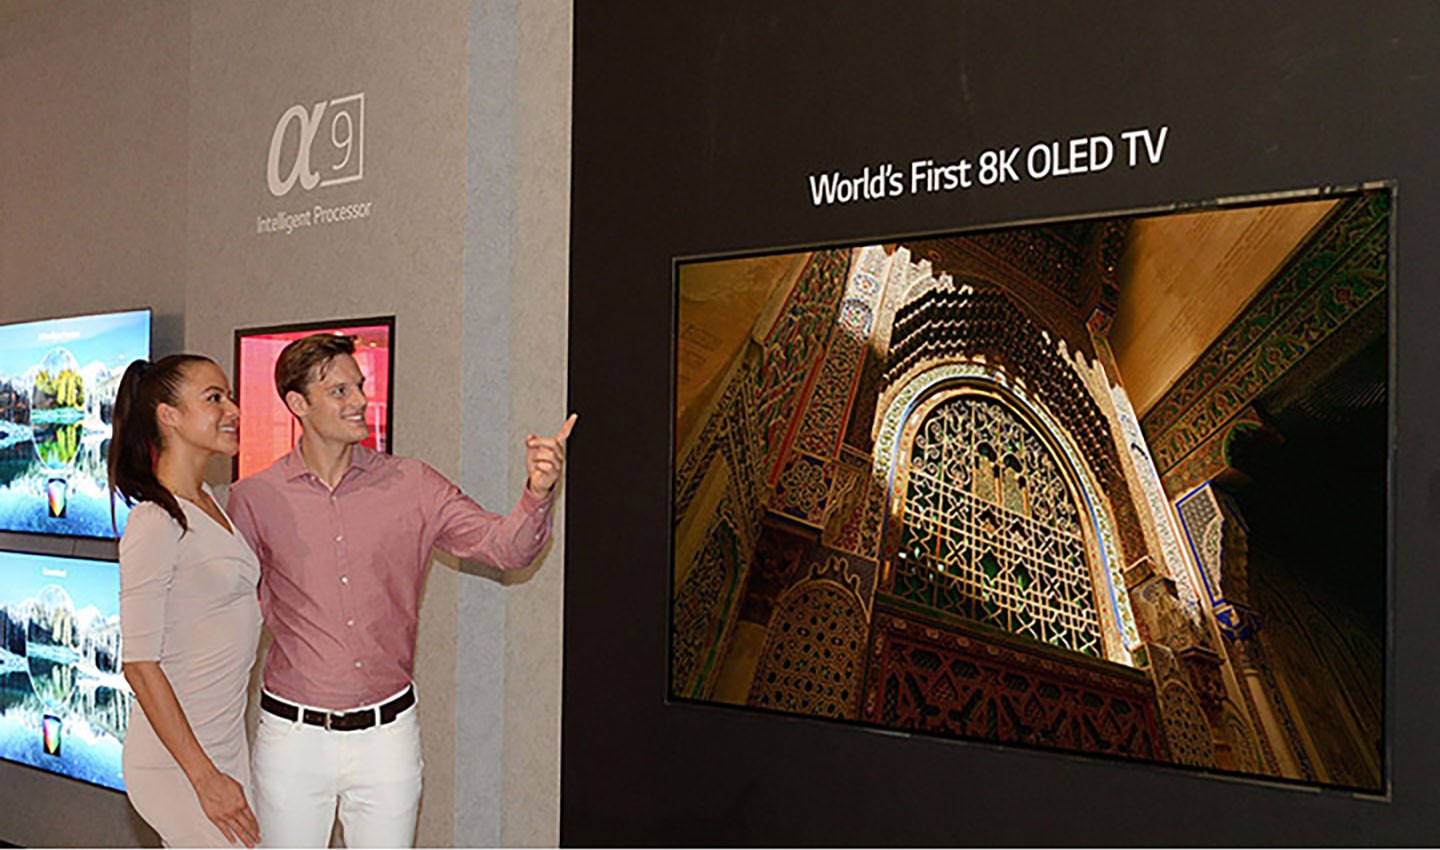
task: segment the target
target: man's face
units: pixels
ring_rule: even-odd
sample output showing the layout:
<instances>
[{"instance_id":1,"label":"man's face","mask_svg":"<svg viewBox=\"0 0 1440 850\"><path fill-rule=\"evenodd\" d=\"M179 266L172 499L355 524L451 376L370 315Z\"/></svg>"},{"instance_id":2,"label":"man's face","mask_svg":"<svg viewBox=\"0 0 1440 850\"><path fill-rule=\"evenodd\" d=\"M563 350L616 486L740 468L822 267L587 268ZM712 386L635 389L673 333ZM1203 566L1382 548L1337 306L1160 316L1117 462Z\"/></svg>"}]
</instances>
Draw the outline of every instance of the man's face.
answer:
<instances>
[{"instance_id":1,"label":"man's face","mask_svg":"<svg viewBox=\"0 0 1440 850\"><path fill-rule=\"evenodd\" d=\"M286 400L292 411L301 421L307 437L342 444L356 444L367 438L369 431L365 421L365 413L368 401L364 388L364 377L352 356L348 354L340 354L333 358L323 370L323 376L308 385L306 393L290 393Z\"/></svg>"}]
</instances>

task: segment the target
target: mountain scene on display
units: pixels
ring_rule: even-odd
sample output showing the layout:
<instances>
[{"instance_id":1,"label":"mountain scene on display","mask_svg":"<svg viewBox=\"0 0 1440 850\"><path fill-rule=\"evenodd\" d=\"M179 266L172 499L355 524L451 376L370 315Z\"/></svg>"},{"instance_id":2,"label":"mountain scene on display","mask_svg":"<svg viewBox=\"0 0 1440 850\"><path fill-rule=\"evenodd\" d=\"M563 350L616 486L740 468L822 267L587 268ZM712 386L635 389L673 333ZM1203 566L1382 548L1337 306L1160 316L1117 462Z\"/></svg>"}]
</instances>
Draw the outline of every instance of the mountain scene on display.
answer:
<instances>
[{"instance_id":1,"label":"mountain scene on display","mask_svg":"<svg viewBox=\"0 0 1440 850\"><path fill-rule=\"evenodd\" d=\"M136 312L0 326L0 530L88 537L114 537L122 530L128 508L117 501L112 525L111 506L106 480L106 458L114 403L121 378L129 363L149 355L149 313Z\"/></svg>"},{"instance_id":2,"label":"mountain scene on display","mask_svg":"<svg viewBox=\"0 0 1440 850\"><path fill-rule=\"evenodd\" d=\"M121 639L118 609L118 570L114 564L81 562L0 552L0 684L0 757L122 791L121 751L133 704L133 694L121 672ZM95 603L77 607L69 589L59 583L47 583L23 598L18 598L36 579L32 560L42 560L41 578L58 576L83 596L100 592L113 613L105 614ZM47 566L53 562L65 563L66 570Z\"/></svg>"}]
</instances>

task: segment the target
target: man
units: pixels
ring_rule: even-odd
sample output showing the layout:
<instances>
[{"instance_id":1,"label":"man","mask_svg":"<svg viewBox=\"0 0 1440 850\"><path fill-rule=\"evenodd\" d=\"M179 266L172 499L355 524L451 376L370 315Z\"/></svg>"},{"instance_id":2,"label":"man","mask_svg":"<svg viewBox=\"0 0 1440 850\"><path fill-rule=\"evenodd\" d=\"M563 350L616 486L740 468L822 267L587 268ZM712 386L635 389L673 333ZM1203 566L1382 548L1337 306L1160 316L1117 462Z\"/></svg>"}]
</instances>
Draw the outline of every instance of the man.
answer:
<instances>
[{"instance_id":1,"label":"man","mask_svg":"<svg viewBox=\"0 0 1440 850\"><path fill-rule=\"evenodd\" d=\"M261 608L274 640L265 662L260 721L253 745L254 804L265 845L325 847L337 807L348 846L410 846L414 839L422 766L412 675L419 602L432 547L508 569L524 568L540 551L548 538L554 489L563 469L564 445L577 418L572 414L554 438L526 437L527 487L513 510L504 517L484 510L432 468L416 460L382 455L358 444L366 438L364 378L353 357L354 338L317 333L288 345L274 369L277 390L303 427L300 445L269 468L231 486L228 512L261 560Z\"/></svg>"}]
</instances>

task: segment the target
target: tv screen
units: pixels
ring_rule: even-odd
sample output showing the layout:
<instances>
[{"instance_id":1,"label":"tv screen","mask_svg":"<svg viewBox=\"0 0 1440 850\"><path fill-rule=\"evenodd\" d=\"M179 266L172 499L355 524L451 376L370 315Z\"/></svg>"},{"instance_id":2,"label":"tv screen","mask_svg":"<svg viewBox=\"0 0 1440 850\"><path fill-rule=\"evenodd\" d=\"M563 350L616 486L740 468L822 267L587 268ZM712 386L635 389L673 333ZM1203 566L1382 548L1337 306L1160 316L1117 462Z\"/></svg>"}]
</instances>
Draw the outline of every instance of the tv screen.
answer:
<instances>
[{"instance_id":1,"label":"tv screen","mask_svg":"<svg viewBox=\"0 0 1440 850\"><path fill-rule=\"evenodd\" d=\"M123 790L121 751L134 697L122 674L118 565L114 562L4 551L0 551L0 757L116 790Z\"/></svg>"},{"instance_id":2,"label":"tv screen","mask_svg":"<svg viewBox=\"0 0 1440 850\"><path fill-rule=\"evenodd\" d=\"M300 435L299 425L275 390L274 367L282 350L291 342L313 333L329 333L356 336L355 360L365 378L365 391L369 399L365 416L371 434L362 444L378 451L391 452L390 386L393 369L394 317L373 318L236 330L236 389L241 413L240 448L233 468L237 479L259 472L292 449Z\"/></svg>"},{"instance_id":3,"label":"tv screen","mask_svg":"<svg viewBox=\"0 0 1440 850\"><path fill-rule=\"evenodd\" d=\"M111 539L122 529L129 509L116 499L113 525L107 481L106 454L111 433L111 412L119 382L130 362L150 357L150 310L124 312L0 325L0 531Z\"/></svg>"},{"instance_id":4,"label":"tv screen","mask_svg":"<svg viewBox=\"0 0 1440 850\"><path fill-rule=\"evenodd\" d=\"M1387 788L1385 718L1389 434L1391 194L1381 190L1152 214L1124 215L756 255L678 260L676 268L673 536L669 696L883 728L1379 794Z\"/></svg>"}]
</instances>

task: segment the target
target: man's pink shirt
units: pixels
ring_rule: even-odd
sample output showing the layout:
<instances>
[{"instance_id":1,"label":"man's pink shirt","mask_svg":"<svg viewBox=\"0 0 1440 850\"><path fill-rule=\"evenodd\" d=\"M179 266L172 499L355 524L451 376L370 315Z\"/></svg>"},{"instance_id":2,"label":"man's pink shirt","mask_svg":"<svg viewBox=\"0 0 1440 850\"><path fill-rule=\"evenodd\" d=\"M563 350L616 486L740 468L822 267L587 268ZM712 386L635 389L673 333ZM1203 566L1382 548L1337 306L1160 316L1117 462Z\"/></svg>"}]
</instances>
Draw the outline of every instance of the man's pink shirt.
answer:
<instances>
[{"instance_id":1,"label":"man's pink shirt","mask_svg":"<svg viewBox=\"0 0 1440 850\"><path fill-rule=\"evenodd\" d=\"M412 680L418 609L432 547L509 570L527 566L549 539L551 497L541 500L526 490L508 516L486 511L435 470L415 459L393 457L356 445L350 465L333 491L311 472L297 448L265 470L232 485L226 510L261 562L260 603L266 624L274 638L264 666L264 687L276 696L308 706L338 710L374 703L401 690Z\"/></svg>"}]
</instances>

